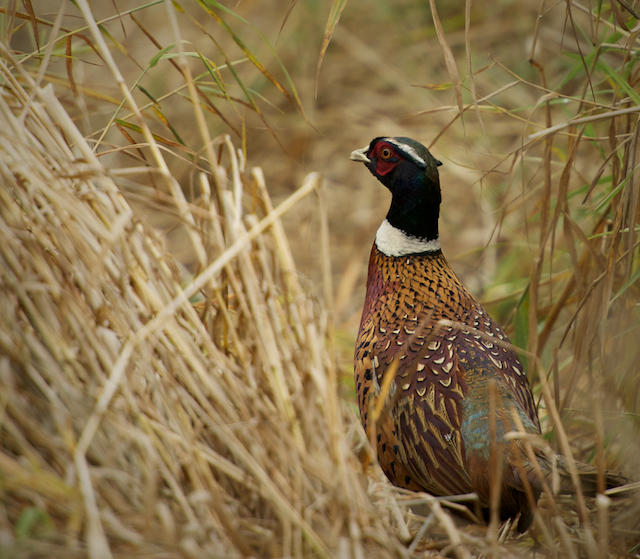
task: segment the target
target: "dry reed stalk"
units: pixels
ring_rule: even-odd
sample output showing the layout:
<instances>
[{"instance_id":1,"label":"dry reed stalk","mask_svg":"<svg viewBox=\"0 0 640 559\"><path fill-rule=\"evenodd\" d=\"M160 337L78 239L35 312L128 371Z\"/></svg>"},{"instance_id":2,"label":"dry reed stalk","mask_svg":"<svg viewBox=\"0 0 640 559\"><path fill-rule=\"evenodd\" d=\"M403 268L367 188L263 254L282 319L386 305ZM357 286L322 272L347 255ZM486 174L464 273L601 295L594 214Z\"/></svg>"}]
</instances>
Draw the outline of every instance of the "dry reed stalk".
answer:
<instances>
[{"instance_id":1,"label":"dry reed stalk","mask_svg":"<svg viewBox=\"0 0 640 559\"><path fill-rule=\"evenodd\" d=\"M190 204L168 184L173 201L198 250L201 270L187 285L157 235L127 203L114 177L128 175L125 170L111 174L101 166L49 89L38 89L5 49L1 69L8 86L0 104L4 126L0 135L2 180L0 218L3 298L1 323L2 443L3 509L8 548L17 554L43 549L58 556L86 553L92 558L158 551L168 556L244 555L331 556L340 548L354 556L397 555L402 550L392 531L384 538L372 538L371 531L388 532L387 513L374 508L343 422L355 420L337 397L335 382L328 383L329 358L322 310L299 287L288 243L279 220L296 202L322 185L314 174L288 199L273 209L259 169L248 175L228 140L223 140L232 175L221 165L214 168L223 209L210 194L204 207ZM18 541L14 529L29 510L37 510L53 528L48 530L32 525ZM252 188L266 206L264 215L245 214L243 197ZM202 291L219 294L203 304L208 330L188 298Z\"/></svg>"}]
</instances>

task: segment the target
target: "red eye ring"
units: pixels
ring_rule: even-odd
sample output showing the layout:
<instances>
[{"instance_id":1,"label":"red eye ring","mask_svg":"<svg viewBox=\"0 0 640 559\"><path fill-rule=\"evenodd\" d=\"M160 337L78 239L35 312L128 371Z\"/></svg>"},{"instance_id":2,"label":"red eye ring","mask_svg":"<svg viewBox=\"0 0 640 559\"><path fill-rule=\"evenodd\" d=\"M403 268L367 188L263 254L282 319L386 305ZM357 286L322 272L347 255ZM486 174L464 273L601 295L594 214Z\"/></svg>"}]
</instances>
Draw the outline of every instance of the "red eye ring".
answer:
<instances>
[{"instance_id":1,"label":"red eye ring","mask_svg":"<svg viewBox=\"0 0 640 559\"><path fill-rule=\"evenodd\" d=\"M393 150L391 148L387 147L383 147L380 151L380 155L381 159L386 160L390 159L391 158L393 154Z\"/></svg>"}]
</instances>

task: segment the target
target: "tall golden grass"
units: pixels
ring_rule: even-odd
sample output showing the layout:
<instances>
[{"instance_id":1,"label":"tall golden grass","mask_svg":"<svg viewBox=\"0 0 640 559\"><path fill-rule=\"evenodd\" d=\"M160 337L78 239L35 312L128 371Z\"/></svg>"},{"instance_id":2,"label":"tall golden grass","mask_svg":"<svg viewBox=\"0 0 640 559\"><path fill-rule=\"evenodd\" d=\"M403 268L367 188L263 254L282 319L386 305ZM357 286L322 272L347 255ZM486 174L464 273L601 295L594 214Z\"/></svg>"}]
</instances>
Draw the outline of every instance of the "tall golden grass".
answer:
<instances>
[{"instance_id":1,"label":"tall golden grass","mask_svg":"<svg viewBox=\"0 0 640 559\"><path fill-rule=\"evenodd\" d=\"M447 214L484 233L497 220L490 279L481 278L487 304L510 328L513 340L525 350L547 440L560 453L634 475L640 465L638 368L640 360L638 300L639 128L637 16L628 21L638 2L598 10L567 1L565 35L578 50L570 67L538 59L536 48L559 32L541 3L530 56L538 81L498 62L479 70L472 62L472 45L487 27L475 31L469 2L460 33L446 33L458 11L440 8L430 52L448 61L431 68L441 82L410 90L413 103L424 93L430 104L424 112L375 91L352 101L349 112L317 109L321 128L332 122L332 135L313 140L302 100L320 84L309 79L300 92L286 69L298 59L265 63L274 51L244 41L235 27L242 16L215 3L147 5L118 13L80 1L51 13L29 2L1 8L6 23L1 47L0 148L0 557L197 557L270 556L281 557L506 556L600 557L638 553L640 503L628 490L597 497L544 495L531 530L525 537L462 524L448 513L459 503L393 489L382 477L359 425L349 381L350 357L366 253L371 242L377 195L334 187L349 149L368 141L382 123L364 119L364 104L395 107L403 117L381 116L390 133L406 130L445 154L443 232L456 230ZM327 25L322 66L311 66L318 80L350 79L357 69L386 69L384 87L400 92L400 69L341 29L342 4L335 2ZM141 71L132 52L134 40L118 41L116 25L128 24L154 48ZM327 176L309 173L292 189L292 154L321 153L314 161ZM467 151L468 162L456 166L455 142L486 144L489 137L497 143L488 159ZM454 191L455 178L490 185L487 196ZM295 258L318 266L317 287L310 287ZM160 96L143 80L161 65L165 68ZM478 227L476 202L498 209ZM469 72L461 77L454 65L466 48ZM454 93L453 103L437 105L434 90ZM331 53L334 44L346 55L342 66ZM337 99L346 103L350 86L338 90ZM348 121L366 136L355 142ZM259 154L269 174L250 163ZM294 12L277 13L283 28ZM206 43L216 44L215 55L206 56ZM496 84L497 70L512 82ZM424 56L411 44L406 56ZM386 26L403 22L395 13ZM496 38L507 31L493 26Z\"/></svg>"}]
</instances>

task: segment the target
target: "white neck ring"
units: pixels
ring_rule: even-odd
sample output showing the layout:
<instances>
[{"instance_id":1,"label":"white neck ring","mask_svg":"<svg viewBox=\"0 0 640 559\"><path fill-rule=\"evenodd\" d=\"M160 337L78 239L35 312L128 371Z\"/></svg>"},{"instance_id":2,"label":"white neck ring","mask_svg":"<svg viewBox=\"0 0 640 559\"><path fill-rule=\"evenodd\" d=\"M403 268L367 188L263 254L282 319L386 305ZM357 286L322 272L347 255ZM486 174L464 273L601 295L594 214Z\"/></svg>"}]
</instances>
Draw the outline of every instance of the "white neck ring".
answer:
<instances>
[{"instance_id":1,"label":"white neck ring","mask_svg":"<svg viewBox=\"0 0 640 559\"><path fill-rule=\"evenodd\" d=\"M426 239L412 236L397 228L392 225L385 219L377 231L375 243L378 249L386 255L395 257L418 253L429 252L434 252L440 250L440 243L438 238L434 239Z\"/></svg>"}]
</instances>

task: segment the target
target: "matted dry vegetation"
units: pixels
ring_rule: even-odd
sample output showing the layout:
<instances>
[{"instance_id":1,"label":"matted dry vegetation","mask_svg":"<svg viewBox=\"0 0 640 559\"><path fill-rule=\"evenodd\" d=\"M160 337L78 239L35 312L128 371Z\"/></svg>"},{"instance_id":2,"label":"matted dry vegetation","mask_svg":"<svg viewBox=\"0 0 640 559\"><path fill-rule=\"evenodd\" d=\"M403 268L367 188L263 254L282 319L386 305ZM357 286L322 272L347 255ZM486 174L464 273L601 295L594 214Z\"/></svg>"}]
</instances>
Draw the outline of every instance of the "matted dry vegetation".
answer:
<instances>
[{"instance_id":1,"label":"matted dry vegetation","mask_svg":"<svg viewBox=\"0 0 640 559\"><path fill-rule=\"evenodd\" d=\"M7 66L3 65L8 95L2 99L2 263L4 292L2 306L3 499L6 527L26 521L27 504L43 516L28 523L25 542L13 542L12 551L56 556L106 556L113 553L204 556L330 554L338 550L369 554L372 546L393 550L394 542L384 540L385 518L375 512L351 451L342 405L337 399L334 369L327 351L324 313L301 290L279 220L282 213L321 186L314 174L288 199L273 210L259 169L246 174L230 141L221 141L232 168L214 167L213 183L220 206L214 204L208 177L201 175L203 195L197 205L187 205L173 183L177 211L193 226L191 240L201 259L202 272L184 287L177 266L156 235L127 204L112 175L121 176L128 170L105 171L49 88L38 89L15 63L12 70L30 86L27 91L14 82ZM210 302L197 311L188 297L201 292ZM245 195L257 203L251 214L243 207ZM173 177L159 175L160 182L174 183Z\"/></svg>"},{"instance_id":2,"label":"matted dry vegetation","mask_svg":"<svg viewBox=\"0 0 640 559\"><path fill-rule=\"evenodd\" d=\"M597 557L638 554L640 503L629 489L596 499L544 494L532 529L524 536L463 524L446 511L457 504L392 489L372 462L353 404L350 359L367 253L383 201L346 161L348 152L382 131L434 139L444 164L443 242L472 285L484 288L486 301L526 353L548 443L559 452L636 477L640 467L638 306L640 189L639 93L637 1L597 9L570 2L516 10L511 30L470 9L459 23L464 4L439 13L444 26L436 38L431 17L387 39L392 49L365 48L353 29L362 22L335 3L327 25L343 61L329 50L321 68L319 102L312 104L318 52L327 15L308 5L281 12L249 3L233 6L303 34L318 31L318 48L281 61L269 49L257 51L231 29L242 18L217 4L152 3L122 11L80 2L48 8L27 2L1 9L6 21L0 55L0 296L0 557L305 557L514 556ZM480 66L473 53L489 40L512 39L527 28L534 76L521 77L518 63ZM425 6L407 2L390 16L381 2L363 28L379 33L425 15ZM407 90L402 59L410 66L425 57L437 60L429 86ZM572 49L578 50L570 63L544 57L554 48ZM480 247L493 236L492 248L471 256L458 253L469 245ZM447 185L480 182L489 192ZM462 71L465 51L473 79ZM322 96L323 83L341 84ZM563 8L565 26L552 19ZM324 172L303 175L304 166Z\"/></svg>"}]
</instances>

